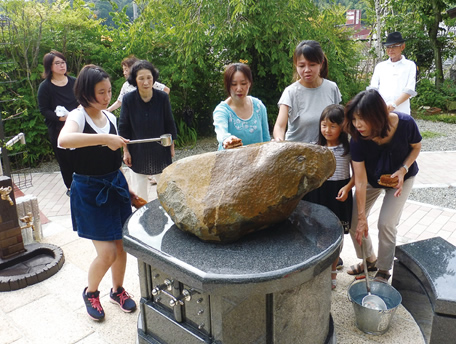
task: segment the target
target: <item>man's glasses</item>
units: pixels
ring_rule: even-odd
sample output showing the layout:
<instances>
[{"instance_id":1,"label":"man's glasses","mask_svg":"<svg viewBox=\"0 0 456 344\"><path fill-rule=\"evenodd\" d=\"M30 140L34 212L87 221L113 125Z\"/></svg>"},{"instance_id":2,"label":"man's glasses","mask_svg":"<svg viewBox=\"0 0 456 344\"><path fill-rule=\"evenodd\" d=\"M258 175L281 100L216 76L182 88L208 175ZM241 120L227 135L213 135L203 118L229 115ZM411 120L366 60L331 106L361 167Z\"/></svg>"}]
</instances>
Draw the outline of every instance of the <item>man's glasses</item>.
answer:
<instances>
[{"instance_id":1,"label":"man's glasses","mask_svg":"<svg viewBox=\"0 0 456 344\"><path fill-rule=\"evenodd\" d=\"M393 49L398 48L402 46L402 44L396 44L394 45L386 46L385 49Z\"/></svg>"},{"instance_id":2,"label":"man's glasses","mask_svg":"<svg viewBox=\"0 0 456 344\"><path fill-rule=\"evenodd\" d=\"M65 61L58 61L60 62L56 62L53 64L57 66L64 65L67 63Z\"/></svg>"}]
</instances>

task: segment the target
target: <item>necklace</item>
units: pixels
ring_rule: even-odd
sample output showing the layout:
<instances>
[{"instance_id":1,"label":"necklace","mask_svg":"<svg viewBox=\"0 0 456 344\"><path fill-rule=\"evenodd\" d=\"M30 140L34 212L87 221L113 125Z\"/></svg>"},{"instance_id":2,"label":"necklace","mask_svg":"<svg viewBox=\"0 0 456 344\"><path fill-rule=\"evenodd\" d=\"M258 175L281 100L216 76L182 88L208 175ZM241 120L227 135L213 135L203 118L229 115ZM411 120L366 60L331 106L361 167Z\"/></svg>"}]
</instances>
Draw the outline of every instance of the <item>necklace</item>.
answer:
<instances>
[{"instance_id":1,"label":"necklace","mask_svg":"<svg viewBox=\"0 0 456 344\"><path fill-rule=\"evenodd\" d=\"M67 76L63 75L60 79L60 77L58 78L54 77L54 74L53 77L51 79L51 83L52 83L57 86L61 86L60 87L64 86L68 83L68 79Z\"/></svg>"}]
</instances>

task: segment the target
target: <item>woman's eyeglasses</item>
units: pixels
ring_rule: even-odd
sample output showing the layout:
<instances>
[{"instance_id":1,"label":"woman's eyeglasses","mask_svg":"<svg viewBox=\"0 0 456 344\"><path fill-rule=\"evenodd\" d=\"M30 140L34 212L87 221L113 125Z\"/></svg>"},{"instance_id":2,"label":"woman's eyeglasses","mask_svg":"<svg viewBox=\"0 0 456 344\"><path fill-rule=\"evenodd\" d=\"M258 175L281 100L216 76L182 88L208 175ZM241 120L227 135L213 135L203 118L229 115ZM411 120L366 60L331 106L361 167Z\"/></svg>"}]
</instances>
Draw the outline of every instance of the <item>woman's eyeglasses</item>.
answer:
<instances>
[{"instance_id":1,"label":"woman's eyeglasses","mask_svg":"<svg viewBox=\"0 0 456 344\"><path fill-rule=\"evenodd\" d=\"M65 61L59 61L57 62L56 62L53 64L57 66L64 65L67 63Z\"/></svg>"}]
</instances>

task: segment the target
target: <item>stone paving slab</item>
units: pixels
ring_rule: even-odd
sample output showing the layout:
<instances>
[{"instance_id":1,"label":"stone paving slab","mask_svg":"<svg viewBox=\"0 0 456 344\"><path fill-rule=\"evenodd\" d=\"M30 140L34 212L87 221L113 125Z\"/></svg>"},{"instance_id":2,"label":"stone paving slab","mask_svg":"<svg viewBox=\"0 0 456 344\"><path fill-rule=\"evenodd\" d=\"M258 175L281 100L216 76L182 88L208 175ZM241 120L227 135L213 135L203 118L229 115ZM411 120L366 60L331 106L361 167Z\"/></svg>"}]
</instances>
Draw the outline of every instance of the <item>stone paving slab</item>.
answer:
<instances>
[{"instance_id":1,"label":"stone paving slab","mask_svg":"<svg viewBox=\"0 0 456 344\"><path fill-rule=\"evenodd\" d=\"M94 323L86 315L81 295L86 282L88 266L95 253L91 242L80 238L72 231L69 201L60 173L33 173L33 186L22 191L26 194L35 195L38 199L40 209L49 220L43 227L44 237L43 241L57 245L64 250L66 261L59 273L42 282L17 291L0 293L0 344L21 343L73 343L84 344L93 343L102 344L135 343L138 312L131 314L125 314L116 306L109 303L110 274L106 275L101 284L101 301L107 314L104 323ZM354 278L345 273L349 266L358 262L350 237L345 236L345 244L341 255L345 263L344 269L338 276L338 286L333 293L332 312L334 318L338 343L343 344L380 343L387 344L400 343L425 343L418 327L408 312L400 305L387 334L380 336L367 335L357 329L354 323L354 313L353 308L347 297L347 291ZM398 229L398 244L439 236L456 245L456 211L411 201L407 201ZM456 151L454 152L422 152L418 159L420 170L415 182L415 187L443 187L456 186ZM129 255L125 283L125 288L134 295L135 300L139 301L139 282L136 258ZM374 206L369 221L370 229L374 245L378 243L376 223L381 199ZM150 198L155 198L155 187L151 188Z\"/></svg>"},{"instance_id":2,"label":"stone paving slab","mask_svg":"<svg viewBox=\"0 0 456 344\"><path fill-rule=\"evenodd\" d=\"M450 187L448 186L456 187L456 151L442 151L440 152L421 152L417 159L417 161L419 168L419 172L415 180L414 188L429 187Z\"/></svg>"},{"instance_id":3,"label":"stone paving slab","mask_svg":"<svg viewBox=\"0 0 456 344\"><path fill-rule=\"evenodd\" d=\"M44 241L54 243L59 241L67 259L59 273L42 282L17 291L0 293L0 344L13 343L51 343L68 344L72 343L85 344L90 343L105 344L114 344L135 343L136 337L138 312L131 314L123 313L117 306L109 303L110 273L107 274L100 285L101 301L106 313L106 320L99 324L87 318L81 295L86 282L89 264L96 254L90 241L80 238L73 232L69 221L62 221L61 217L51 217L51 222L44 227L45 234ZM345 243L341 256L345 263L345 267L338 275L338 286L334 292L331 312L335 321L336 335L339 344L362 344L372 343L397 344L397 338L408 338L404 343L420 344L424 342L418 327L409 313L401 305L398 309L388 332L381 336L367 335L356 328L353 306L347 298L347 291L354 278L345 273L349 266L358 262L350 238L345 235ZM134 295L134 300L139 301L139 284L137 259L129 254L125 280L125 288ZM59 222L59 226L50 226L55 222ZM328 275L328 286L330 281Z\"/></svg>"}]
</instances>

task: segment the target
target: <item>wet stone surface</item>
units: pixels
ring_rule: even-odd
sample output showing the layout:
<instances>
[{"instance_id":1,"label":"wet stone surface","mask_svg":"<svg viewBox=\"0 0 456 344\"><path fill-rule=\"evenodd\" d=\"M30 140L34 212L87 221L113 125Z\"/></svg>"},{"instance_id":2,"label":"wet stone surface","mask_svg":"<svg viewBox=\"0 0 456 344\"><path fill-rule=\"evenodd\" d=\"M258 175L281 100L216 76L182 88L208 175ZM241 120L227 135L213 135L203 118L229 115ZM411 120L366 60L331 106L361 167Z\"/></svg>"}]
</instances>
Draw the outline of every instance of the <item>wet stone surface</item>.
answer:
<instances>
[{"instance_id":1,"label":"wet stone surface","mask_svg":"<svg viewBox=\"0 0 456 344\"><path fill-rule=\"evenodd\" d=\"M454 273L456 269L456 247L439 237L438 237L398 246L396 250L396 257L392 285L401 293L403 300L402 304L414 317L428 343L432 344L453 343L456 336L456 277Z\"/></svg>"}]
</instances>

